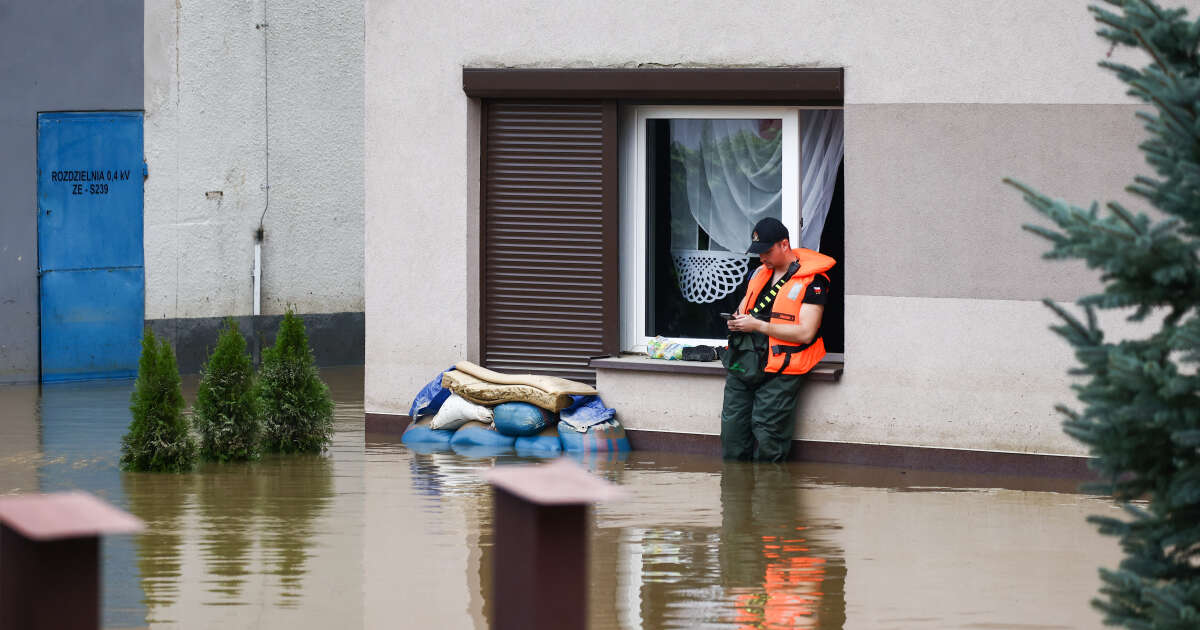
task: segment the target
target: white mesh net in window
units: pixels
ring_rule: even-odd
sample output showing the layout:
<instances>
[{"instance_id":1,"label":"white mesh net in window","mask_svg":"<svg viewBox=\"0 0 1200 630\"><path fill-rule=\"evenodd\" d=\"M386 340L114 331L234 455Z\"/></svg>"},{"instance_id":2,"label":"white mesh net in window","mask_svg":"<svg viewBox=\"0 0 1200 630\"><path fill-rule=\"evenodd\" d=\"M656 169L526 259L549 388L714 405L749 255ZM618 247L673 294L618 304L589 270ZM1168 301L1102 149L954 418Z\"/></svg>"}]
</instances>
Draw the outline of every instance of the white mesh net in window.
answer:
<instances>
[{"instance_id":1,"label":"white mesh net in window","mask_svg":"<svg viewBox=\"0 0 1200 630\"><path fill-rule=\"evenodd\" d=\"M683 298L694 303L712 303L725 297L737 289L747 272L749 256L722 251L672 249L671 253Z\"/></svg>"}]
</instances>

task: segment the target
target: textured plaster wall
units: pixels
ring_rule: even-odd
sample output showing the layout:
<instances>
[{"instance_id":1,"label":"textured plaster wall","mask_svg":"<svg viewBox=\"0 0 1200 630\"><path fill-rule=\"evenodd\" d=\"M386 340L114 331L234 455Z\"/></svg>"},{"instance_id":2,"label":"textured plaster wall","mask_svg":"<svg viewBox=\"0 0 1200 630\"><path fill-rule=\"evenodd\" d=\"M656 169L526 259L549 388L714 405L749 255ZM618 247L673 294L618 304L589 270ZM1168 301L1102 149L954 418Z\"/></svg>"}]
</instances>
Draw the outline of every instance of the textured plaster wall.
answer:
<instances>
[{"instance_id":1,"label":"textured plaster wall","mask_svg":"<svg viewBox=\"0 0 1200 630\"><path fill-rule=\"evenodd\" d=\"M1021 229L1023 223L1048 223L1021 200L1019 192L1001 182L1008 176L1086 208L1094 200L1117 199L1134 209L1145 206L1122 189L1138 174L1149 171L1136 147L1145 137L1132 105L888 104L847 106L845 168L845 279L847 293L863 295L1038 300L1046 297L1069 301L1100 288L1096 274L1081 263L1042 260L1047 242Z\"/></svg>"},{"instance_id":2,"label":"textured plaster wall","mask_svg":"<svg viewBox=\"0 0 1200 630\"><path fill-rule=\"evenodd\" d=\"M292 304L301 312L363 311L363 7L361 1L343 0L315 4L284 0L173 2L154 0L145 3L145 140L149 174L146 184L146 317L150 319L251 314L254 231L264 216L262 313L276 315Z\"/></svg>"},{"instance_id":3,"label":"textured plaster wall","mask_svg":"<svg viewBox=\"0 0 1200 630\"><path fill-rule=\"evenodd\" d=\"M744 5L716 1L614 2L515 0L487 3L463 2L429 3L367 0L368 67L379 70L368 90L368 101L405 91L431 96L460 85L459 68L464 65L481 67L796 66L847 68L846 103L1125 103L1131 101L1096 64L1110 47L1093 34L1097 27L1083 2L930 0L898 6L882 1L780 0ZM1137 60L1132 52L1115 51L1114 60ZM423 76L420 86L398 79L405 76ZM1185 0L1183 6L1200 9L1200 0Z\"/></svg>"},{"instance_id":4,"label":"textured plaster wall","mask_svg":"<svg viewBox=\"0 0 1200 630\"><path fill-rule=\"evenodd\" d=\"M750 9L718 3L501 2L486 5L366 2L366 251L367 337L366 409L373 412L405 413L415 391L437 371L475 351L477 335L478 108L461 91L462 67L530 67L787 66L844 67L846 83L846 379L809 396L801 411L812 438L1046 452L1079 452L1060 432L1049 405L1070 398L1064 373L1070 358L1064 345L1044 331L1050 320L1036 300L1045 296L1068 301L1097 288L1094 275L1077 265L1045 263L1038 258L1045 247L1019 225L1037 218L1000 179L1011 175L1084 205L1095 195L1122 198L1121 188L1144 168L1135 147L1140 137L1132 102L1118 82L1095 65L1108 51L1083 3L930 1L897 9L884 3L819 1L770 3ZM637 384L683 399L681 378L632 374L601 378L601 391L609 402L635 396ZM651 422L635 406L619 410L632 427ZM711 422L719 408L719 389L702 404ZM396 317L396 313L420 304L429 317ZM897 387L907 361L917 382ZM1142 63L1132 52L1116 51L1114 60ZM657 422L687 418L672 411ZM630 387L604 387L623 377ZM900 343L912 345L910 355L897 352ZM997 365L997 353L1012 361Z\"/></svg>"}]
</instances>

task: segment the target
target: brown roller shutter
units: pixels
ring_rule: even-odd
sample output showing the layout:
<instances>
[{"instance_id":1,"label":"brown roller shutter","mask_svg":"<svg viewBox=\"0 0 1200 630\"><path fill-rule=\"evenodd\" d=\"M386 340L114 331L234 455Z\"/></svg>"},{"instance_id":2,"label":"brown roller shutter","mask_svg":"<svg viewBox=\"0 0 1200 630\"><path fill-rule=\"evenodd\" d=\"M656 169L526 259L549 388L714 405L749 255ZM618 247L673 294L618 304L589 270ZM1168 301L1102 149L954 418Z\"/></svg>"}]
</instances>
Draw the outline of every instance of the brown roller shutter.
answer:
<instances>
[{"instance_id":1,"label":"brown roller shutter","mask_svg":"<svg viewBox=\"0 0 1200 630\"><path fill-rule=\"evenodd\" d=\"M485 366L502 372L547 374L594 384L596 372L588 366L589 358L618 352L619 339L617 233L617 117L615 101L519 102L484 101L482 163L481 295L482 359Z\"/></svg>"}]
</instances>

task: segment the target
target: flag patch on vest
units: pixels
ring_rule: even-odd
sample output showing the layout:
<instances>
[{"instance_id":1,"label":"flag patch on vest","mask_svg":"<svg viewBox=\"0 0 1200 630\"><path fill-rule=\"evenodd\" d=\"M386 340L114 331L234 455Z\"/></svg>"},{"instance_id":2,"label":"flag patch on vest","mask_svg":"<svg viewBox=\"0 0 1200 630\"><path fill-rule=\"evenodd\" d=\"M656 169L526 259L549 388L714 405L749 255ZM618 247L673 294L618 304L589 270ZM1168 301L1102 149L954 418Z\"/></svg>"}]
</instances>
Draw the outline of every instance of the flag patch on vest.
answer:
<instances>
[{"instance_id":1,"label":"flag patch on vest","mask_svg":"<svg viewBox=\"0 0 1200 630\"><path fill-rule=\"evenodd\" d=\"M801 284L794 284L788 294L788 300L795 300L798 296L800 292L801 288Z\"/></svg>"}]
</instances>

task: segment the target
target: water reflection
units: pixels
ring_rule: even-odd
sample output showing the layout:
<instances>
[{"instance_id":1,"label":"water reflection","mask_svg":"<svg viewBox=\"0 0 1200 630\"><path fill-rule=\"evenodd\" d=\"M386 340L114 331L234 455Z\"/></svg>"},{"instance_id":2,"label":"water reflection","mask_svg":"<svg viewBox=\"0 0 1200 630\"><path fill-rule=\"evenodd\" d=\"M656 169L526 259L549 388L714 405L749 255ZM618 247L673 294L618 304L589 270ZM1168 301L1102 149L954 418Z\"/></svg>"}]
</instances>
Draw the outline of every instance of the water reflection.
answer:
<instances>
[{"instance_id":1,"label":"water reflection","mask_svg":"<svg viewBox=\"0 0 1200 630\"><path fill-rule=\"evenodd\" d=\"M614 572L614 593L592 592L599 609L591 616L595 628L843 628L846 616L844 593L846 566L841 549L829 540L838 525L809 511L804 487L811 481L795 467L680 457L636 452L626 467L627 483L638 491L629 505L601 506L596 544L610 547L596 552L616 557L612 567L594 564L593 570Z\"/></svg>"},{"instance_id":2,"label":"water reflection","mask_svg":"<svg viewBox=\"0 0 1200 630\"><path fill-rule=\"evenodd\" d=\"M1086 606L1098 586L1094 567L1118 562L1119 550L1085 523L1084 516L1109 509L1106 503L1073 493L1074 483L820 465L724 465L716 458L636 452L578 457L590 471L625 486L631 499L593 509L589 554L589 628L691 628L856 627L903 630L951 627L1098 627L1100 618ZM81 488L97 493L148 521L145 535L107 538L103 546L103 619L106 628L287 628L488 627L491 618L493 537L490 492L479 474L486 467L532 461L506 453L474 459L444 449L418 453L392 441L366 441L363 430L362 369L322 370L338 403L333 447L323 457L267 457L249 464L206 465L188 475L139 475L117 471L119 440L128 423L129 382L43 387L0 387L0 492ZM185 398L193 399L194 380L185 381Z\"/></svg>"},{"instance_id":3,"label":"water reflection","mask_svg":"<svg viewBox=\"0 0 1200 630\"><path fill-rule=\"evenodd\" d=\"M327 457L319 455L298 455L294 456L276 456L264 460L254 476L258 481L257 508L263 519L262 527L266 572L279 578L279 605L294 606L303 593L302 582L317 529L317 522L324 516L333 495L332 463Z\"/></svg>"},{"instance_id":4,"label":"water reflection","mask_svg":"<svg viewBox=\"0 0 1200 630\"><path fill-rule=\"evenodd\" d=\"M432 445L415 445L408 462L412 481L412 487L416 495L427 497L440 497L443 492L442 488L443 484L442 477L434 453L449 452L448 447L436 447ZM432 501L430 505L436 508L441 504Z\"/></svg>"},{"instance_id":5,"label":"water reflection","mask_svg":"<svg viewBox=\"0 0 1200 630\"><path fill-rule=\"evenodd\" d=\"M12 494L26 492L38 491L37 465L41 458L41 433L39 429L38 387L30 385L0 386L0 494Z\"/></svg>"},{"instance_id":6,"label":"water reflection","mask_svg":"<svg viewBox=\"0 0 1200 630\"><path fill-rule=\"evenodd\" d=\"M589 628L842 628L847 617L844 593L846 566L841 549L829 540L837 524L809 513L805 505L805 488L813 483L798 467L739 463L724 464L711 458L687 458L639 453L574 458L594 473L631 489L635 498L623 504L596 507L589 541ZM487 628L491 621L494 537L491 528L491 495L478 473L485 468L522 461L507 455L475 460L445 448L407 453L410 492L428 499L427 516L419 517L418 529L451 523L461 514L468 604L465 616L475 628Z\"/></svg>"},{"instance_id":7,"label":"water reflection","mask_svg":"<svg viewBox=\"0 0 1200 630\"><path fill-rule=\"evenodd\" d=\"M118 506L125 507L128 501L119 470L120 440L129 423L129 402L133 381L128 379L118 380L45 384L34 390L40 393L36 410L31 416L37 423L41 454L31 468L37 474L37 486L32 491L53 492L78 489L92 493ZM134 540L127 535L102 538L102 621L106 627L133 627L141 625L146 614L142 593L138 586L138 572Z\"/></svg>"},{"instance_id":8,"label":"water reflection","mask_svg":"<svg viewBox=\"0 0 1200 630\"><path fill-rule=\"evenodd\" d=\"M136 564L143 596L141 602L146 612L143 616L147 624L166 620L159 613L174 604L179 593L183 562L182 555L185 530L184 518L191 501L193 480L190 476L175 474L122 473L119 478L128 501L125 508L146 522L146 530L135 538L137 560Z\"/></svg>"},{"instance_id":9,"label":"water reflection","mask_svg":"<svg viewBox=\"0 0 1200 630\"><path fill-rule=\"evenodd\" d=\"M361 590L362 368L336 368L322 372L339 402L335 414L336 435L329 453L322 456L267 457L258 462L235 465L204 464L193 473L178 475L126 473L119 471L120 438L128 428L131 379L38 385L0 386L0 493L85 489L139 516L149 525L143 535L109 537L102 540L102 621L104 628L179 627L328 627L339 621L361 626ZM347 595L301 612L298 603L315 588ZM327 581L313 585L314 563L336 576L340 588L330 589ZM193 401L196 378L184 376L184 398ZM258 607L254 618L239 617L237 610L249 604ZM335 510L344 521L333 527L327 520ZM342 483L334 481L340 465Z\"/></svg>"},{"instance_id":10,"label":"water reflection","mask_svg":"<svg viewBox=\"0 0 1200 630\"><path fill-rule=\"evenodd\" d=\"M845 567L840 551L812 536L809 521L802 507L803 496L793 466L730 462L723 467L721 483L722 522L719 539L719 566L722 585L734 599L737 613L733 621L744 628L793 628L800 627L841 629L845 621L844 583Z\"/></svg>"},{"instance_id":11,"label":"water reflection","mask_svg":"<svg viewBox=\"0 0 1200 630\"><path fill-rule=\"evenodd\" d=\"M277 579L267 586L276 606L293 607L304 592L304 582L320 520L325 516L334 495L332 464L328 457L315 455L296 456L266 456L262 461L250 463L207 464L192 474L123 473L121 479L129 499L128 510L148 522L147 532L136 537L138 562L148 622L180 621L183 615L177 608L180 585L196 581L204 586L200 606L247 605L263 593L245 594L248 577L266 575ZM203 568L187 566L184 550L185 538L195 538Z\"/></svg>"},{"instance_id":12,"label":"water reflection","mask_svg":"<svg viewBox=\"0 0 1200 630\"><path fill-rule=\"evenodd\" d=\"M209 593L216 597L212 603L221 604L241 603L241 588L249 572L250 553L253 543L251 534L256 505L260 501L253 467L243 464L233 464L228 466L210 465L197 480L198 491L197 500L199 515L204 527L200 543L209 579Z\"/></svg>"}]
</instances>

